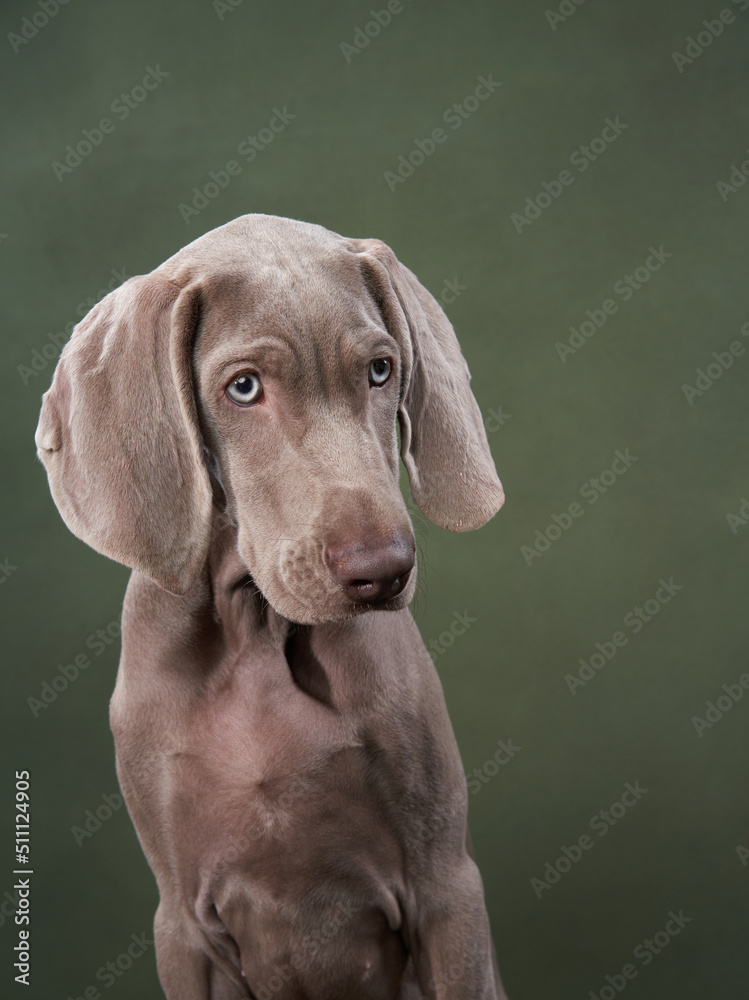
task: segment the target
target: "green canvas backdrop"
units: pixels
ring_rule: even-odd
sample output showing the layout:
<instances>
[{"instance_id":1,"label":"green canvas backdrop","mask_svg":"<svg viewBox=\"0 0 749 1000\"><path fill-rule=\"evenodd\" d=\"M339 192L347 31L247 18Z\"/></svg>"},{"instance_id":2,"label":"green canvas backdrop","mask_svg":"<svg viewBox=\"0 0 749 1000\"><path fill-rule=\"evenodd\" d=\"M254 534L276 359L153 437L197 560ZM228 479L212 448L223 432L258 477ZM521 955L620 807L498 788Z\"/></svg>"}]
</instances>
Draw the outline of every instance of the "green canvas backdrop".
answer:
<instances>
[{"instance_id":1,"label":"green canvas backdrop","mask_svg":"<svg viewBox=\"0 0 749 1000\"><path fill-rule=\"evenodd\" d=\"M456 537L418 522L422 583L413 611L435 656L471 786L470 820L498 950L510 998L609 996L624 981L627 997L746 997L747 880L746 737L749 701L739 681L746 672L746 394L749 305L746 276L749 3L634 0L629 3L393 3L173 3L9 0L3 6L0 68L5 119L0 255L4 286L2 428L4 447L0 608L3 619L1 955L3 996L79 998L90 986L110 997L161 997L150 946L123 975L101 975L152 922L156 891L124 808L95 824L118 792L106 712L118 660L117 624L127 573L72 538L54 508L32 442L39 404L67 329L111 282L149 270L199 234L245 212L266 212L317 222L346 235L383 238L443 302L461 340L508 500L501 514L480 532ZM32 986L13 983L13 773L32 772ZM78 655L89 664L43 709L33 701Z\"/></svg>"}]
</instances>

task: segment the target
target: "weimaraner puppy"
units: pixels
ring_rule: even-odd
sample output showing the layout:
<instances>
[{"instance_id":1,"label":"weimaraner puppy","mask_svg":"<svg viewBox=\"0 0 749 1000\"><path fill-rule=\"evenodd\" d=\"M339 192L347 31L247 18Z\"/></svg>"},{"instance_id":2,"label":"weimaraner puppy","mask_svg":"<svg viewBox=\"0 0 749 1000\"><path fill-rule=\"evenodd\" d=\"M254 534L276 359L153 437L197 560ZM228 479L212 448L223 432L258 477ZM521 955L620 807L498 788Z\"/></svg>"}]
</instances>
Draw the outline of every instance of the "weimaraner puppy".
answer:
<instances>
[{"instance_id":1,"label":"weimaraner puppy","mask_svg":"<svg viewBox=\"0 0 749 1000\"><path fill-rule=\"evenodd\" d=\"M246 215L197 239L146 276L133 277L91 309L66 344L43 404L36 440L56 503L69 529L95 549L133 569L123 609L122 658L110 708L119 781L161 895L154 926L159 976L168 1000L444 1000L493 1000L505 997L496 965L480 879L467 834L467 787L438 677L407 607L415 589L414 536L399 486L398 439L415 501L430 520L455 532L479 527L497 512L504 498L455 333L436 301L386 245L374 239L347 239L314 225L266 215Z\"/></svg>"}]
</instances>

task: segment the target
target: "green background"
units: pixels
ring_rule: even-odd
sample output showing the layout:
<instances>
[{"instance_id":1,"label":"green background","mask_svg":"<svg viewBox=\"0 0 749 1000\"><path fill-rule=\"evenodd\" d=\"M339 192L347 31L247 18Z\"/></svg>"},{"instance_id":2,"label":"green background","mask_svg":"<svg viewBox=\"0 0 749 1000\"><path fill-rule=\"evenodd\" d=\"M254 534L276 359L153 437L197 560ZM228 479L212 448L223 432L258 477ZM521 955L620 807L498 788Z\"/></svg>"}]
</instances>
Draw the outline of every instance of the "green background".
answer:
<instances>
[{"instance_id":1,"label":"green background","mask_svg":"<svg viewBox=\"0 0 749 1000\"><path fill-rule=\"evenodd\" d=\"M749 847L746 798L748 695L699 737L692 722L747 670L745 571L749 529L726 520L749 494L745 440L747 353L690 404L682 388L734 341L749 318L746 245L749 185L721 197L716 185L749 155L749 12L725 0L736 19L681 73L671 56L720 14L720 2L588 0L551 28L543 2L406 2L389 25L348 61L341 49L370 18L371 3L244 2L220 16L209 0L165 4L71 0L17 52L0 38L5 134L0 252L4 297L1 425L4 443L1 558L16 567L1 584L3 691L0 896L12 888L12 781L15 768L33 772L33 987L15 986L10 955L16 932L7 916L0 927L1 995L73 999L97 983L104 997L160 998L152 950L107 990L95 973L151 925L156 890L124 808L78 847L71 830L117 788L106 709L116 673L118 643L96 656L87 638L118 619L128 572L90 551L67 531L55 509L32 444L41 395L51 380L54 358L33 375L19 373L112 277L112 269L144 274L199 234L249 211L313 221L348 236L381 238L438 297L448 279L466 287L446 309L461 339L481 409L511 415L488 436L509 499L499 516L478 533L453 536L418 521L422 582L413 609L427 643L449 629L457 611L477 620L436 659L466 769L482 768L503 739L523 748L470 798L471 825L509 1000L588 998L631 961L638 972L625 997L742 1000L747 996L747 868L736 847ZM394 192L383 177L489 74L502 85ZM531 883L637 780L647 793L539 899ZM91 666L35 719L26 701L79 653L89 654ZM71 172L58 181L51 164L107 115L116 128ZM177 208L233 158L243 171L187 224ZM564 678L621 629L628 643L573 696ZM610 297L618 311L562 363L555 347ZM111 103L140 83L149 64L170 74L124 121L111 114ZM519 234L511 219L566 168L575 180ZM645 966L632 952L681 909L692 922ZM682 588L636 635L622 621L671 577ZM529 565L522 551L576 500L585 513ZM236 146L268 125L276 107L296 116L249 165ZM628 128L582 173L569 163L616 115ZM614 284L645 264L651 245L672 255L626 303ZM611 466L617 448L638 459L591 505L580 488ZM1 10L4 37L40 8L11 0Z\"/></svg>"}]
</instances>

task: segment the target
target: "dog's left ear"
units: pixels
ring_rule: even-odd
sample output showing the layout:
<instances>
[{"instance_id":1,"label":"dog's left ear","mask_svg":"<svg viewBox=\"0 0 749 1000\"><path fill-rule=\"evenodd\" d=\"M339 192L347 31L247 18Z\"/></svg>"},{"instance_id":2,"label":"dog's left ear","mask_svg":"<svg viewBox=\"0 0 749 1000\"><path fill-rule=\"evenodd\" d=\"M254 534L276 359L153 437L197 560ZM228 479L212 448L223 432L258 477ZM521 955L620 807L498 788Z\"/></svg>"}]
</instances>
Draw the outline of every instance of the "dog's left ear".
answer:
<instances>
[{"instance_id":1,"label":"dog's left ear","mask_svg":"<svg viewBox=\"0 0 749 1000\"><path fill-rule=\"evenodd\" d=\"M191 380L191 348L197 321L199 297L196 288L181 289L154 274L130 279L96 305L76 327L59 360L50 389L45 393L36 438L38 453L47 470L52 495L69 530L99 552L144 573L175 594L185 593L195 582L208 554L212 500L210 484L203 458Z\"/></svg>"},{"instance_id":2,"label":"dog's left ear","mask_svg":"<svg viewBox=\"0 0 749 1000\"><path fill-rule=\"evenodd\" d=\"M470 387L470 374L452 326L437 301L384 243L372 239L347 241L353 250L361 256L365 280L380 306L389 331L399 344L404 362L399 414L401 429L401 455L409 475L412 495L421 510L437 525L455 531L475 529L487 522L504 503L504 493L491 455L480 411Z\"/></svg>"}]
</instances>

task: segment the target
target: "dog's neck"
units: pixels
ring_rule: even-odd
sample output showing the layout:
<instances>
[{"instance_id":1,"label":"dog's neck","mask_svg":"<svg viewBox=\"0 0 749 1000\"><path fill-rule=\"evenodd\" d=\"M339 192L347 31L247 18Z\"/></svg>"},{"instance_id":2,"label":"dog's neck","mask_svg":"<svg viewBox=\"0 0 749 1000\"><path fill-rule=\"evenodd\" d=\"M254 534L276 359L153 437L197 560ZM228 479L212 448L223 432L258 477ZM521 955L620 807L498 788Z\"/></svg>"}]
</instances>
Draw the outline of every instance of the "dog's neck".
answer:
<instances>
[{"instance_id":1,"label":"dog's neck","mask_svg":"<svg viewBox=\"0 0 749 1000\"><path fill-rule=\"evenodd\" d=\"M257 662L258 649L265 649L276 663L283 656L297 685L318 701L329 705L345 703L352 707L359 702L367 687L366 654L359 650L357 684L352 688L348 657L330 656L317 651L331 649L330 636L335 634L332 644L333 649L351 649L365 640L372 624L366 621L371 615L360 615L342 622L313 625L298 625L281 616L269 603L256 584L237 550L237 527L225 513L214 508L211 545L206 578L212 615L218 619L225 648L235 654L238 661ZM376 688L380 680L372 676L370 680Z\"/></svg>"},{"instance_id":2,"label":"dog's neck","mask_svg":"<svg viewBox=\"0 0 749 1000\"><path fill-rule=\"evenodd\" d=\"M261 592L239 554L237 547L238 528L232 519L223 511L214 506L212 522L210 552L206 567L206 573L214 613L220 620L227 643L238 650L248 644L255 644L260 636L266 638L273 644L283 645L292 626L290 622L275 611Z\"/></svg>"}]
</instances>

